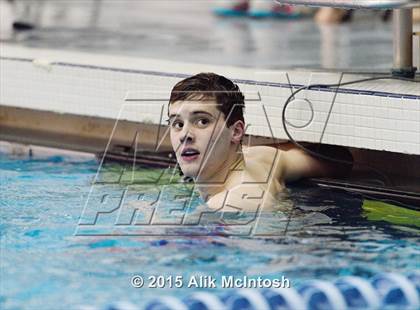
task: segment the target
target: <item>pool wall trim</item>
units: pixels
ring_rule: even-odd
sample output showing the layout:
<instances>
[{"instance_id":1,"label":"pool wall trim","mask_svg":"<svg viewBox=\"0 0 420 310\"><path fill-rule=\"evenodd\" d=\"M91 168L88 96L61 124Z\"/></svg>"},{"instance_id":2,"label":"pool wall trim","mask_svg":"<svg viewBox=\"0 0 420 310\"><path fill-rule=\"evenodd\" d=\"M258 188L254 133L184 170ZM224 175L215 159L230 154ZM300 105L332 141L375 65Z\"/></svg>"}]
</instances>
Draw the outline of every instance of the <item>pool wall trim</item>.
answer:
<instances>
[{"instance_id":1,"label":"pool wall trim","mask_svg":"<svg viewBox=\"0 0 420 310\"><path fill-rule=\"evenodd\" d=\"M92 65L80 64L65 62L48 62L48 66L53 66L72 67L84 69L95 70L109 71L113 72L126 73L147 75L154 76L177 78L183 79L191 76L190 74L176 73L161 71L140 70L132 69L123 69L112 67ZM420 100L420 95L414 94L401 93L384 91L371 90L355 89L342 87L337 92L333 89L325 88L319 88L313 89L316 91L333 93L335 92L340 93L372 96L381 97L386 97L411 100ZM252 80L233 78L233 81L238 84L258 86L265 86L290 89L297 89L303 87L305 84L285 83L278 83L270 81L266 81ZM10 57L0 57L4 60L26 62L33 63L34 59ZM130 99L125 101L131 101Z\"/></svg>"}]
</instances>

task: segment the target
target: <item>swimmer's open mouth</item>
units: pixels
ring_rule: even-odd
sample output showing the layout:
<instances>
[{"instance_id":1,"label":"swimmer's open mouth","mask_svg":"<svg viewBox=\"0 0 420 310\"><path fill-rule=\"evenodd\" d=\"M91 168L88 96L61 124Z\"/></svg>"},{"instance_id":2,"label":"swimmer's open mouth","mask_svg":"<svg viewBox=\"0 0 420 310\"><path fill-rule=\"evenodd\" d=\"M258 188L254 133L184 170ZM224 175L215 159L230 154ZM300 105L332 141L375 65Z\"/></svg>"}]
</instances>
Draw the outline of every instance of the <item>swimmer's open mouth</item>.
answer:
<instances>
[{"instance_id":1,"label":"swimmer's open mouth","mask_svg":"<svg viewBox=\"0 0 420 310\"><path fill-rule=\"evenodd\" d=\"M198 150L191 148L187 148L182 151L181 156L183 159L190 160L196 159L200 153Z\"/></svg>"}]
</instances>

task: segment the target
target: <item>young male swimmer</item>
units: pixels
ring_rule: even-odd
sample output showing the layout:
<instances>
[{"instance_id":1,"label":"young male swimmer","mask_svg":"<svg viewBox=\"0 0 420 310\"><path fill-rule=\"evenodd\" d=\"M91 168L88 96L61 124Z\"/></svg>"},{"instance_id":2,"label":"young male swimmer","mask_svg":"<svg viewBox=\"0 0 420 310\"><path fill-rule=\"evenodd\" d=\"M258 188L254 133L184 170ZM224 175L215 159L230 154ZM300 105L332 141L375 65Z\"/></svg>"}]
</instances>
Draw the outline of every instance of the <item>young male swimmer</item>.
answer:
<instances>
[{"instance_id":1,"label":"young male swimmer","mask_svg":"<svg viewBox=\"0 0 420 310\"><path fill-rule=\"evenodd\" d=\"M212 73L200 73L177 83L172 90L168 108L170 131L170 139L180 167L184 175L193 179L200 194L210 208L226 211L237 211L274 210L279 205L276 195L285 189L285 182L295 180L304 177L315 177L342 174L346 168L339 165L314 158L298 148L288 147L282 149L266 146L258 146L248 147L241 144L245 131L245 126L243 114L244 108L244 97L238 86L225 77Z\"/></svg>"}]
</instances>

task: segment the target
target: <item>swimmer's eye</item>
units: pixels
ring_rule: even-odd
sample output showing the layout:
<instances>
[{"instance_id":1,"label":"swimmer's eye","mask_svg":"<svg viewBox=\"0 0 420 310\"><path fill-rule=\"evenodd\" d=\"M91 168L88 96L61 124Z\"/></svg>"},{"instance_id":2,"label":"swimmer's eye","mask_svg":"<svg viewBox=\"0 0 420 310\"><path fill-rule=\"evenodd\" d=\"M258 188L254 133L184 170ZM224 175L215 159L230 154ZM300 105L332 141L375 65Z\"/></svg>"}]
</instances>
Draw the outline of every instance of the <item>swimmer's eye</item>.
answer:
<instances>
[{"instance_id":1,"label":"swimmer's eye","mask_svg":"<svg viewBox=\"0 0 420 310\"><path fill-rule=\"evenodd\" d=\"M183 127L183 123L181 121L177 120L176 120L171 123L171 127L175 129L181 129Z\"/></svg>"},{"instance_id":2,"label":"swimmer's eye","mask_svg":"<svg viewBox=\"0 0 420 310\"><path fill-rule=\"evenodd\" d=\"M200 127L204 127L210 123L210 120L206 118L201 118L197 120L197 125Z\"/></svg>"}]
</instances>

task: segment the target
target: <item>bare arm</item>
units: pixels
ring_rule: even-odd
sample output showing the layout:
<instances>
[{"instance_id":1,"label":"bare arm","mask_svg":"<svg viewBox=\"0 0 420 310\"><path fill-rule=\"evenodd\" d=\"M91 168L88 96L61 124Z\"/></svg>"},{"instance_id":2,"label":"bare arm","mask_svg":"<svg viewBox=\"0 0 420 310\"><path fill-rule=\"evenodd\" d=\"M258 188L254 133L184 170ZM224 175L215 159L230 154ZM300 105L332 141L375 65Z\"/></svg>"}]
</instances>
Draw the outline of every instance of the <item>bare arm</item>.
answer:
<instances>
[{"instance_id":1,"label":"bare arm","mask_svg":"<svg viewBox=\"0 0 420 310\"><path fill-rule=\"evenodd\" d=\"M288 146L288 150L284 152L282 160L283 171L282 176L285 181L293 181L301 178L310 177L342 177L347 175L351 172L353 159L351 153L346 148L337 146L323 145L319 147L306 145L306 147L325 156L348 162L348 164L331 161L318 158L307 153L299 148Z\"/></svg>"}]
</instances>

